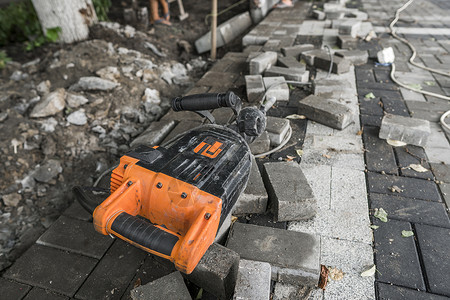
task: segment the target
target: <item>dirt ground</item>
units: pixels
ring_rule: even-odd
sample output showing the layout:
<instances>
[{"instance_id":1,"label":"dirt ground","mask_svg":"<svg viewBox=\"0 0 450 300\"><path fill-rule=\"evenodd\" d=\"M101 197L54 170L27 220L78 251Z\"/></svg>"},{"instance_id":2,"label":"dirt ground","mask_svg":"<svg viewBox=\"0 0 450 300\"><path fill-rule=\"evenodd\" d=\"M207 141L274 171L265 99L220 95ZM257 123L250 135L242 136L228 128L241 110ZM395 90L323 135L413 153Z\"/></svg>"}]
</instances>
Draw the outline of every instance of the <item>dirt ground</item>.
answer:
<instances>
[{"instance_id":1,"label":"dirt ground","mask_svg":"<svg viewBox=\"0 0 450 300\"><path fill-rule=\"evenodd\" d=\"M28 248L60 215L74 200L71 190L74 185L91 185L103 171L116 162L129 148L129 142L168 110L170 99L187 91L208 69L212 64L207 54L200 56L195 52L194 41L210 29L205 20L211 9L209 1L185 1L184 6L189 18L183 21L177 20L178 8L176 2L171 4L172 26L151 26L144 32L127 31L124 26L123 9L131 5L130 1L113 0L109 16L111 22L118 22L121 26L96 25L92 27L89 40L68 45L50 44L25 53L22 45L9 45L4 48L13 61L0 71L0 198L0 273ZM80 77L103 77L118 86L109 90L85 89L77 87ZM53 108L47 107L46 116L36 116L37 106L51 95L63 103L63 107L49 113ZM219 24L237 14L248 10L248 1L245 1L219 16ZM241 51L240 38L237 41L218 50L219 58L229 51ZM159 91L158 99L143 97L147 88ZM235 3L235 0L219 1L219 12ZM146 42L153 44L165 57L158 56L146 46ZM140 6L148 6L148 1L140 1ZM75 115L82 118L73 121ZM79 100L70 102L69 97Z\"/></svg>"}]
</instances>

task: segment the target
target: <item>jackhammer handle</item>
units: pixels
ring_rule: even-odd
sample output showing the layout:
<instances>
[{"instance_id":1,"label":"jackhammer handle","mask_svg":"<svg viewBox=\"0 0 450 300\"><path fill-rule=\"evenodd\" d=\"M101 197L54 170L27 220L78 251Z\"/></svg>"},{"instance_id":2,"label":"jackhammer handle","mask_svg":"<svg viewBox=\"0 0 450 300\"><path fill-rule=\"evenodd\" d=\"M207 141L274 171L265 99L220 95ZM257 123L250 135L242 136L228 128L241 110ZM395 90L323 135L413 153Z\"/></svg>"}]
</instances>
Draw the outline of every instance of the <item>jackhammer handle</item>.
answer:
<instances>
[{"instance_id":1,"label":"jackhammer handle","mask_svg":"<svg viewBox=\"0 0 450 300\"><path fill-rule=\"evenodd\" d=\"M170 256L173 248L178 241L179 237L161 229L145 219L122 212L116 217L111 225L111 230L114 235L119 235L119 237L129 241L131 243L138 247L160 253L164 255Z\"/></svg>"},{"instance_id":2,"label":"jackhammer handle","mask_svg":"<svg viewBox=\"0 0 450 300\"><path fill-rule=\"evenodd\" d=\"M230 108L240 107L240 98L230 91L226 93L213 93L197 94L181 97L174 98L172 101L172 108L175 112L184 110L189 111L198 111L209 110L218 108L223 107L232 107Z\"/></svg>"}]
</instances>

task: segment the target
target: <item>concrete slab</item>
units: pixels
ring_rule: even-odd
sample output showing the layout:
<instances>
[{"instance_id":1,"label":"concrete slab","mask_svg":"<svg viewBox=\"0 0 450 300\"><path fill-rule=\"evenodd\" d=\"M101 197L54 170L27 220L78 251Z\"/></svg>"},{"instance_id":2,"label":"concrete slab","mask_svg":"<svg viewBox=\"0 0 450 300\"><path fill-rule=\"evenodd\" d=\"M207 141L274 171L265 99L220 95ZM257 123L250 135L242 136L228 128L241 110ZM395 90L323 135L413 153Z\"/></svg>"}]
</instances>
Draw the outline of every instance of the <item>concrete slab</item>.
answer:
<instances>
[{"instance_id":1,"label":"concrete slab","mask_svg":"<svg viewBox=\"0 0 450 300\"><path fill-rule=\"evenodd\" d=\"M249 300L254 299L269 300L270 296L271 288L271 267L269 263L253 261L241 259L239 263L239 271L237 281L233 298L235 300Z\"/></svg>"}]
</instances>

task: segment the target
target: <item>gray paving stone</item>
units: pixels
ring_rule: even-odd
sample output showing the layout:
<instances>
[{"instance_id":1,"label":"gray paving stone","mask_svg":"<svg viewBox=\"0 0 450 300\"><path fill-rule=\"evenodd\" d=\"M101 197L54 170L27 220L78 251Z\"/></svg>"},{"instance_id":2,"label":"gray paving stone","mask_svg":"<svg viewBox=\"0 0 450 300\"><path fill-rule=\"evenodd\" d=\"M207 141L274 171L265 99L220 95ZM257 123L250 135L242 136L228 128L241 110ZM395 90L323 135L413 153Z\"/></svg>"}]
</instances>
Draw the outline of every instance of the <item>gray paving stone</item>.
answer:
<instances>
[{"instance_id":1,"label":"gray paving stone","mask_svg":"<svg viewBox=\"0 0 450 300\"><path fill-rule=\"evenodd\" d=\"M371 193L369 197L371 201L371 208L373 209L382 207L387 213L389 219L393 218L393 219L416 223L425 224L443 227L450 228L450 221L444 204L430 201L416 200L397 196Z\"/></svg>"},{"instance_id":2,"label":"gray paving stone","mask_svg":"<svg viewBox=\"0 0 450 300\"><path fill-rule=\"evenodd\" d=\"M74 201L63 213L63 215L68 216L68 217L84 221L91 222L92 220L92 215L88 212L80 205L78 201ZM109 186L109 181L108 183L108 188Z\"/></svg>"},{"instance_id":3,"label":"gray paving stone","mask_svg":"<svg viewBox=\"0 0 450 300\"><path fill-rule=\"evenodd\" d=\"M285 47L281 48L281 51L283 55L287 57L291 56L296 58L299 59L301 54L306 51L312 50L314 49L314 45L310 44L303 44L301 45L297 45L289 47Z\"/></svg>"},{"instance_id":4,"label":"gray paving stone","mask_svg":"<svg viewBox=\"0 0 450 300\"><path fill-rule=\"evenodd\" d=\"M375 257L377 269L376 276L377 280L381 282L395 284L421 290L425 290L425 285L415 244L414 237L402 238L402 230L411 231L412 229L410 223L406 222L389 219L388 224L375 219L374 224L380 227L374 230L375 250Z\"/></svg>"},{"instance_id":5,"label":"gray paving stone","mask_svg":"<svg viewBox=\"0 0 450 300\"><path fill-rule=\"evenodd\" d=\"M305 51L301 53L301 57L300 58L305 61L307 65L312 66L314 65L315 57L319 55L328 55L328 53L326 50L318 49L312 49L314 50Z\"/></svg>"},{"instance_id":6,"label":"gray paving stone","mask_svg":"<svg viewBox=\"0 0 450 300\"><path fill-rule=\"evenodd\" d=\"M276 52L280 50L280 45L281 41L277 39L271 38L265 43L262 49L264 51L274 51Z\"/></svg>"},{"instance_id":7,"label":"gray paving stone","mask_svg":"<svg viewBox=\"0 0 450 300\"><path fill-rule=\"evenodd\" d=\"M382 123L380 128L379 137L383 139L390 139L402 141L409 144L420 146L426 145L428 138L430 134L430 125L428 121L424 120L417 119L393 115L391 114L387 114L382 118Z\"/></svg>"},{"instance_id":8,"label":"gray paving stone","mask_svg":"<svg viewBox=\"0 0 450 300\"><path fill-rule=\"evenodd\" d=\"M281 76L285 78L287 80L303 82L308 82L309 78L309 71L307 71L305 67L305 69L290 68L286 68L274 66L272 66L265 71L264 74L265 77L274 77Z\"/></svg>"},{"instance_id":9,"label":"gray paving stone","mask_svg":"<svg viewBox=\"0 0 450 300\"><path fill-rule=\"evenodd\" d=\"M367 126L380 127L381 125L382 116L377 116L367 115L361 114L360 117L362 126Z\"/></svg>"},{"instance_id":10,"label":"gray paving stone","mask_svg":"<svg viewBox=\"0 0 450 300\"><path fill-rule=\"evenodd\" d=\"M2 278L0 278L0 292L2 296L5 299L18 300L23 298L28 292L31 288L30 286L20 283Z\"/></svg>"},{"instance_id":11,"label":"gray paving stone","mask_svg":"<svg viewBox=\"0 0 450 300\"><path fill-rule=\"evenodd\" d=\"M241 259L239 263L239 271L237 281L233 298L235 300L241 300L260 299L262 300L270 298L271 288L271 267L269 263L253 261Z\"/></svg>"},{"instance_id":12,"label":"gray paving stone","mask_svg":"<svg viewBox=\"0 0 450 300\"><path fill-rule=\"evenodd\" d=\"M417 237L420 247L426 274L431 292L447 296L450 296L450 287L447 282L450 282L450 274L448 271L448 263L450 260L450 253L448 250L448 246L450 243L450 229L446 228L442 228L425 225L416 225Z\"/></svg>"},{"instance_id":13,"label":"gray paving stone","mask_svg":"<svg viewBox=\"0 0 450 300\"><path fill-rule=\"evenodd\" d=\"M249 66L250 74L251 75L256 75L261 74L267 69L276 64L278 55L277 54L277 53L272 51L268 51L261 54L250 60Z\"/></svg>"},{"instance_id":14,"label":"gray paving stone","mask_svg":"<svg viewBox=\"0 0 450 300\"><path fill-rule=\"evenodd\" d=\"M185 284L182 276L180 272L174 272L161 278L155 280L147 284L139 286L131 291L131 298L134 300L150 300L169 299L190 300L192 299L187 288Z\"/></svg>"},{"instance_id":15,"label":"gray paving stone","mask_svg":"<svg viewBox=\"0 0 450 300\"><path fill-rule=\"evenodd\" d=\"M320 238L316 236L304 233L240 223L236 222L231 229L227 245L227 247L237 252L243 259L266 262L270 264L272 268L272 279L282 282L315 287L318 282L320 270L319 258L320 256Z\"/></svg>"},{"instance_id":16,"label":"gray paving stone","mask_svg":"<svg viewBox=\"0 0 450 300\"><path fill-rule=\"evenodd\" d=\"M349 125L354 122L355 115L354 115L353 111L346 106L335 102L330 100L323 95L311 95L298 102L299 115L305 115L309 119L320 123L328 126L334 128L342 130Z\"/></svg>"},{"instance_id":17,"label":"gray paving stone","mask_svg":"<svg viewBox=\"0 0 450 300\"><path fill-rule=\"evenodd\" d=\"M332 69L332 73L339 74L345 73L349 72L351 64L352 63L348 60L334 55L333 58ZM314 66L317 68L328 71L330 68L330 62L331 64L330 58L328 54L320 54L315 56L314 61Z\"/></svg>"},{"instance_id":18,"label":"gray paving stone","mask_svg":"<svg viewBox=\"0 0 450 300\"><path fill-rule=\"evenodd\" d=\"M265 130L262 135L257 138L249 145L250 147L251 152L255 155L260 154L266 152L270 150L270 140L267 132Z\"/></svg>"},{"instance_id":19,"label":"gray paving stone","mask_svg":"<svg viewBox=\"0 0 450 300\"><path fill-rule=\"evenodd\" d=\"M368 57L368 53L367 51L355 50L344 50L342 51L337 51L335 54L340 57L344 58L352 62L353 65L362 65L367 63Z\"/></svg>"},{"instance_id":20,"label":"gray paving stone","mask_svg":"<svg viewBox=\"0 0 450 300\"><path fill-rule=\"evenodd\" d=\"M152 122L149 127L130 143L130 147L134 148L140 145L152 146L159 145L169 133L175 126L175 120L160 120L162 121Z\"/></svg>"},{"instance_id":21,"label":"gray paving stone","mask_svg":"<svg viewBox=\"0 0 450 300\"><path fill-rule=\"evenodd\" d=\"M342 97L335 97L341 93L345 97L348 95L356 95L354 88L352 88L352 84L347 80L343 79L338 80L332 79L320 79L318 80L314 80L312 86L314 91L314 95L322 94L327 93L327 97L334 99L338 99Z\"/></svg>"},{"instance_id":22,"label":"gray paving stone","mask_svg":"<svg viewBox=\"0 0 450 300\"><path fill-rule=\"evenodd\" d=\"M46 290L36 287L34 287L27 295L23 300L34 300L38 299L53 300L67 300L70 298L55 293L49 292L51 291Z\"/></svg>"},{"instance_id":23,"label":"gray paving stone","mask_svg":"<svg viewBox=\"0 0 450 300\"><path fill-rule=\"evenodd\" d=\"M246 75L245 78L246 84L247 98L249 102L259 102L262 98L265 92L265 88L262 77L261 75Z\"/></svg>"},{"instance_id":24,"label":"gray paving stone","mask_svg":"<svg viewBox=\"0 0 450 300\"><path fill-rule=\"evenodd\" d=\"M290 123L288 119L280 118L269 116L267 118L266 132L267 131L270 141L270 142L272 146L276 146L280 145L289 129L290 125Z\"/></svg>"},{"instance_id":25,"label":"gray paving stone","mask_svg":"<svg viewBox=\"0 0 450 300\"><path fill-rule=\"evenodd\" d=\"M87 222L74 219L65 216L61 216L37 241L37 244L56 248L80 254L94 258L101 259L101 258L111 245L113 243L113 239L108 236L104 236L95 231L93 224Z\"/></svg>"},{"instance_id":26,"label":"gray paving stone","mask_svg":"<svg viewBox=\"0 0 450 300\"><path fill-rule=\"evenodd\" d=\"M427 300L448 300L448 297L432 294L426 292L420 291L415 290L384 283L378 282L377 284L377 288L380 300L400 300L404 299Z\"/></svg>"},{"instance_id":27,"label":"gray paving stone","mask_svg":"<svg viewBox=\"0 0 450 300\"><path fill-rule=\"evenodd\" d=\"M289 68L298 69L305 69L305 65L300 63L295 57L291 56L286 56L288 57L279 57L277 61L277 66Z\"/></svg>"},{"instance_id":28,"label":"gray paving stone","mask_svg":"<svg viewBox=\"0 0 450 300\"><path fill-rule=\"evenodd\" d=\"M431 168L436 179L436 180L441 181L448 183L450 183L450 165L443 164L437 163L430 163L431 167Z\"/></svg>"},{"instance_id":29,"label":"gray paving stone","mask_svg":"<svg viewBox=\"0 0 450 300\"><path fill-rule=\"evenodd\" d=\"M276 221L308 220L315 216L317 207L317 202L310 186L298 164L285 162L264 163L263 179L268 192L269 198Z\"/></svg>"},{"instance_id":30,"label":"gray paving stone","mask_svg":"<svg viewBox=\"0 0 450 300\"><path fill-rule=\"evenodd\" d=\"M290 93L289 88L284 77L278 76L280 77L264 77L263 80L266 91L266 96L267 98L271 97L275 97L277 101L289 101L289 95Z\"/></svg>"},{"instance_id":31,"label":"gray paving stone","mask_svg":"<svg viewBox=\"0 0 450 300\"><path fill-rule=\"evenodd\" d=\"M276 282L275 286L271 300L289 300L304 299L319 300L323 299L323 292L320 288L320 293L317 293L318 289L314 289L310 287L294 285L292 284L287 284Z\"/></svg>"},{"instance_id":32,"label":"gray paving stone","mask_svg":"<svg viewBox=\"0 0 450 300\"><path fill-rule=\"evenodd\" d=\"M30 285L39 287L72 297L88 276L97 263L96 259L91 258L44 246L38 245L34 245L17 260L5 273L4 277L22 282Z\"/></svg>"},{"instance_id":33,"label":"gray paving stone","mask_svg":"<svg viewBox=\"0 0 450 300\"><path fill-rule=\"evenodd\" d=\"M220 299L229 299L231 296L234 290L238 274L240 255L232 249L227 248L213 242L192 273L188 275L184 274L183 276L192 282Z\"/></svg>"},{"instance_id":34,"label":"gray paving stone","mask_svg":"<svg viewBox=\"0 0 450 300\"><path fill-rule=\"evenodd\" d=\"M361 27L361 21L352 19L348 19L341 23L339 27L339 34L348 35L353 36L351 37L356 38L359 31Z\"/></svg>"},{"instance_id":35,"label":"gray paving stone","mask_svg":"<svg viewBox=\"0 0 450 300\"><path fill-rule=\"evenodd\" d=\"M366 161L366 166L369 171L382 172L389 174L398 175L398 169L392 146L386 143L386 141L378 138L378 129L373 127L365 127L363 135L364 144L366 151L364 152Z\"/></svg>"},{"instance_id":36,"label":"gray paving stone","mask_svg":"<svg viewBox=\"0 0 450 300\"><path fill-rule=\"evenodd\" d=\"M185 120L187 121L182 121L177 124L174 128L164 139L161 143L163 145L180 134L181 134L197 127L201 125L203 123L200 121L195 121Z\"/></svg>"},{"instance_id":37,"label":"gray paving stone","mask_svg":"<svg viewBox=\"0 0 450 300\"><path fill-rule=\"evenodd\" d=\"M342 49L357 49L358 41L358 39L353 37L349 35L339 35L337 39L337 45Z\"/></svg>"},{"instance_id":38,"label":"gray paving stone","mask_svg":"<svg viewBox=\"0 0 450 300\"><path fill-rule=\"evenodd\" d=\"M147 253L121 240L116 239L114 243L86 280L76 294L74 298L81 299L102 299L114 295L118 298L122 296L137 271L143 262L147 255Z\"/></svg>"},{"instance_id":39,"label":"gray paving stone","mask_svg":"<svg viewBox=\"0 0 450 300\"><path fill-rule=\"evenodd\" d=\"M433 180L434 178L429 165L427 161L425 153L423 148L411 145L403 147L395 147L394 150L395 151L401 175L411 177L420 178ZM421 165L429 171L423 172L418 172L408 166L412 164L417 164Z\"/></svg>"},{"instance_id":40,"label":"gray paving stone","mask_svg":"<svg viewBox=\"0 0 450 300\"><path fill-rule=\"evenodd\" d=\"M204 74L202 78L198 81L197 81L196 85L199 86L219 87L227 86L231 87L234 83L238 77L239 74L228 72L220 72L208 71L208 72Z\"/></svg>"},{"instance_id":41,"label":"gray paving stone","mask_svg":"<svg viewBox=\"0 0 450 300\"><path fill-rule=\"evenodd\" d=\"M441 198L434 182L421 179L402 177L390 175L384 175L371 172L368 172L368 187L370 193L379 193L410 198L441 202ZM402 190L400 193L392 191L392 186L396 186Z\"/></svg>"},{"instance_id":42,"label":"gray paving stone","mask_svg":"<svg viewBox=\"0 0 450 300\"><path fill-rule=\"evenodd\" d=\"M233 215L250 214L254 213L257 214L261 214L265 212L267 207L268 200L268 196L257 164L255 159L252 155L252 165L248 182L246 187L243 193L239 197L234 207L233 211Z\"/></svg>"}]
</instances>

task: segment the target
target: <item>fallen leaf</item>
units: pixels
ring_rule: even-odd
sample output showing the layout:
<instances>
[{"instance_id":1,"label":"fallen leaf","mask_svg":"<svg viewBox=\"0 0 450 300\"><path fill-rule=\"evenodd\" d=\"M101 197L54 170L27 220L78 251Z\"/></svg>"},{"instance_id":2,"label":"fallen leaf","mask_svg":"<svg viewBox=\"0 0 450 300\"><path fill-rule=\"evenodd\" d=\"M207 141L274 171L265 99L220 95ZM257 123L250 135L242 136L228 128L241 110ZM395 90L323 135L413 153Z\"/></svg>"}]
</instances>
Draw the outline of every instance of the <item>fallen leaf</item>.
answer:
<instances>
[{"instance_id":1,"label":"fallen leaf","mask_svg":"<svg viewBox=\"0 0 450 300\"><path fill-rule=\"evenodd\" d=\"M306 116L302 115L294 114L290 115L286 116L288 117L284 117L287 119L306 119Z\"/></svg>"},{"instance_id":2,"label":"fallen leaf","mask_svg":"<svg viewBox=\"0 0 450 300\"><path fill-rule=\"evenodd\" d=\"M418 90L422 90L422 86L419 84L408 84L408 88L409 86L410 88Z\"/></svg>"},{"instance_id":3,"label":"fallen leaf","mask_svg":"<svg viewBox=\"0 0 450 300\"><path fill-rule=\"evenodd\" d=\"M331 156L326 154L322 154L322 156L328 159L332 158L331 157Z\"/></svg>"},{"instance_id":4,"label":"fallen leaf","mask_svg":"<svg viewBox=\"0 0 450 300\"><path fill-rule=\"evenodd\" d=\"M417 164L410 164L408 167L412 169L417 172L421 173L429 171L429 170L422 166L423 165Z\"/></svg>"},{"instance_id":5,"label":"fallen leaf","mask_svg":"<svg viewBox=\"0 0 450 300\"><path fill-rule=\"evenodd\" d=\"M372 267L361 273L361 276L364 277L369 277L374 275L376 271L376 267L374 264Z\"/></svg>"},{"instance_id":6,"label":"fallen leaf","mask_svg":"<svg viewBox=\"0 0 450 300\"><path fill-rule=\"evenodd\" d=\"M295 156L291 156L287 155L286 157L287 157L286 161L289 161L287 162L292 161L296 158Z\"/></svg>"},{"instance_id":7,"label":"fallen leaf","mask_svg":"<svg viewBox=\"0 0 450 300\"><path fill-rule=\"evenodd\" d=\"M321 266L321 270L319 280L318 287L324 290L328 282L329 269L326 266L322 265Z\"/></svg>"},{"instance_id":8,"label":"fallen leaf","mask_svg":"<svg viewBox=\"0 0 450 300\"><path fill-rule=\"evenodd\" d=\"M392 146L397 147L404 146L408 144L406 143L401 141L389 139L387 139L387 143Z\"/></svg>"},{"instance_id":9,"label":"fallen leaf","mask_svg":"<svg viewBox=\"0 0 450 300\"><path fill-rule=\"evenodd\" d=\"M361 136L363 133L363 129L359 130L356 134L357 136Z\"/></svg>"},{"instance_id":10,"label":"fallen leaf","mask_svg":"<svg viewBox=\"0 0 450 300\"><path fill-rule=\"evenodd\" d=\"M296 152L298 155L299 156L301 157L304 153L302 149L297 149Z\"/></svg>"},{"instance_id":11,"label":"fallen leaf","mask_svg":"<svg viewBox=\"0 0 450 300\"><path fill-rule=\"evenodd\" d=\"M232 224L233 223L237 221L239 219L235 216L232 216L231 219Z\"/></svg>"},{"instance_id":12,"label":"fallen leaf","mask_svg":"<svg viewBox=\"0 0 450 300\"><path fill-rule=\"evenodd\" d=\"M398 193L400 193L404 191L397 186L395 185L391 187L390 188L391 192Z\"/></svg>"},{"instance_id":13,"label":"fallen leaf","mask_svg":"<svg viewBox=\"0 0 450 300\"><path fill-rule=\"evenodd\" d=\"M387 222L388 221L387 216L388 216L386 211L382 208L376 208L375 210L374 217L378 218L379 220L383 222Z\"/></svg>"},{"instance_id":14,"label":"fallen leaf","mask_svg":"<svg viewBox=\"0 0 450 300\"><path fill-rule=\"evenodd\" d=\"M414 235L413 231L410 231L402 230L402 237L409 237L414 236Z\"/></svg>"},{"instance_id":15,"label":"fallen leaf","mask_svg":"<svg viewBox=\"0 0 450 300\"><path fill-rule=\"evenodd\" d=\"M343 271L337 268L333 268L329 267L329 275L332 280L337 281L342 280L344 275Z\"/></svg>"},{"instance_id":16,"label":"fallen leaf","mask_svg":"<svg viewBox=\"0 0 450 300\"><path fill-rule=\"evenodd\" d=\"M424 83L428 86L436 86L436 82L432 81L424 81Z\"/></svg>"},{"instance_id":17,"label":"fallen leaf","mask_svg":"<svg viewBox=\"0 0 450 300\"><path fill-rule=\"evenodd\" d=\"M374 230L379 228L379 226L377 225L370 225L370 228L374 229Z\"/></svg>"},{"instance_id":18,"label":"fallen leaf","mask_svg":"<svg viewBox=\"0 0 450 300\"><path fill-rule=\"evenodd\" d=\"M136 288L140 286L141 286L141 278L138 278L134 283L133 287Z\"/></svg>"},{"instance_id":19,"label":"fallen leaf","mask_svg":"<svg viewBox=\"0 0 450 300\"><path fill-rule=\"evenodd\" d=\"M366 99L372 99L376 98L374 94L371 92L367 94L363 97Z\"/></svg>"}]
</instances>

